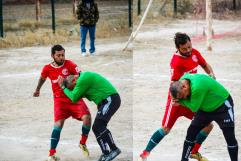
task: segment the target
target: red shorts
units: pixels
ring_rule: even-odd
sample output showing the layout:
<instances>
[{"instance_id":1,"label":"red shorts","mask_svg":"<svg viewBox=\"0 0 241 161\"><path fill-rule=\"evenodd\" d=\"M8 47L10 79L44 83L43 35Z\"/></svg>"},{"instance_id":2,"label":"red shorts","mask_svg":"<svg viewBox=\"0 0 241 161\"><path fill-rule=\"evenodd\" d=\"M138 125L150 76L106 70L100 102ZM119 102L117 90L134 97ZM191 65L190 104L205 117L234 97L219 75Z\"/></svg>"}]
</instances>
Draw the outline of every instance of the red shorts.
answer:
<instances>
[{"instance_id":1,"label":"red shorts","mask_svg":"<svg viewBox=\"0 0 241 161\"><path fill-rule=\"evenodd\" d=\"M90 114L89 110L87 106L83 100L84 99L80 99L78 102L74 103L69 100L70 99L64 98L54 98L54 119L55 123L56 121L69 118L71 116L76 119L80 120L84 115Z\"/></svg>"},{"instance_id":2,"label":"red shorts","mask_svg":"<svg viewBox=\"0 0 241 161\"><path fill-rule=\"evenodd\" d=\"M179 117L183 116L191 120L193 118L194 114L195 113L191 111L191 110L186 107L182 106L174 106L171 104L171 100L170 93L168 93L168 97L166 107L164 116L162 122L162 126L165 127L169 128L170 129L172 128L176 121Z\"/></svg>"}]
</instances>

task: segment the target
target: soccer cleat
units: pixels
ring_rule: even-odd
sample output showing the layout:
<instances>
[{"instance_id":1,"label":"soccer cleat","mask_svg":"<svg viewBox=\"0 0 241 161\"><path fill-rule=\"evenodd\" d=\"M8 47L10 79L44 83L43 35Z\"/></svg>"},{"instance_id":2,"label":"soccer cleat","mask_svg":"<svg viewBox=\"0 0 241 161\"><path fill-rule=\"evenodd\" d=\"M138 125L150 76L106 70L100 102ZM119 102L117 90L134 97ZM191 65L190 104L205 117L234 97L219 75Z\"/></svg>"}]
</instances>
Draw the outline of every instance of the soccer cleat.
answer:
<instances>
[{"instance_id":1,"label":"soccer cleat","mask_svg":"<svg viewBox=\"0 0 241 161\"><path fill-rule=\"evenodd\" d=\"M116 157L121 153L121 150L117 148L117 149L112 151L108 154L104 155L106 154L102 154L98 160L99 161L110 161L114 159Z\"/></svg>"},{"instance_id":2,"label":"soccer cleat","mask_svg":"<svg viewBox=\"0 0 241 161\"><path fill-rule=\"evenodd\" d=\"M208 159L204 157L198 152L194 154L192 154L191 153L190 158L195 159L199 161L208 161Z\"/></svg>"},{"instance_id":3,"label":"soccer cleat","mask_svg":"<svg viewBox=\"0 0 241 161\"><path fill-rule=\"evenodd\" d=\"M146 161L148 156L149 156L150 152L149 152L145 150L140 154L139 161Z\"/></svg>"},{"instance_id":4,"label":"soccer cleat","mask_svg":"<svg viewBox=\"0 0 241 161\"><path fill-rule=\"evenodd\" d=\"M83 155L87 157L89 157L89 152L86 145L84 144L80 144L79 146L82 151Z\"/></svg>"},{"instance_id":5,"label":"soccer cleat","mask_svg":"<svg viewBox=\"0 0 241 161\"><path fill-rule=\"evenodd\" d=\"M99 161L105 161L105 155L103 153L98 160Z\"/></svg>"},{"instance_id":6,"label":"soccer cleat","mask_svg":"<svg viewBox=\"0 0 241 161\"><path fill-rule=\"evenodd\" d=\"M117 149L110 152L109 154L105 155L104 154L104 158L105 160L103 161L110 161L114 159L116 157L121 153L121 150L117 148Z\"/></svg>"},{"instance_id":7,"label":"soccer cleat","mask_svg":"<svg viewBox=\"0 0 241 161\"><path fill-rule=\"evenodd\" d=\"M55 155L49 156L47 161L59 161L61 159L58 157L54 154Z\"/></svg>"}]
</instances>

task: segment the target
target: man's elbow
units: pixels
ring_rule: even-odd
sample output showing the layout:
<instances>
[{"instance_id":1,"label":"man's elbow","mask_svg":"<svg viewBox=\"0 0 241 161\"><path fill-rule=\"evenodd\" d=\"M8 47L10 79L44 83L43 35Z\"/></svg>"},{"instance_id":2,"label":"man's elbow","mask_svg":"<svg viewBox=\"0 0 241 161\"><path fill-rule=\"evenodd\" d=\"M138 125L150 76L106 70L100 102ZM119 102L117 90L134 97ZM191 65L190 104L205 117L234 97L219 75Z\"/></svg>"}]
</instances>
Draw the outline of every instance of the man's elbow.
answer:
<instances>
[{"instance_id":1,"label":"man's elbow","mask_svg":"<svg viewBox=\"0 0 241 161\"><path fill-rule=\"evenodd\" d=\"M75 103L78 102L79 98L75 97L74 97L70 99L72 100L71 101Z\"/></svg>"},{"instance_id":2,"label":"man's elbow","mask_svg":"<svg viewBox=\"0 0 241 161\"><path fill-rule=\"evenodd\" d=\"M191 111L195 113L200 109L198 108L195 107L191 108Z\"/></svg>"}]
</instances>

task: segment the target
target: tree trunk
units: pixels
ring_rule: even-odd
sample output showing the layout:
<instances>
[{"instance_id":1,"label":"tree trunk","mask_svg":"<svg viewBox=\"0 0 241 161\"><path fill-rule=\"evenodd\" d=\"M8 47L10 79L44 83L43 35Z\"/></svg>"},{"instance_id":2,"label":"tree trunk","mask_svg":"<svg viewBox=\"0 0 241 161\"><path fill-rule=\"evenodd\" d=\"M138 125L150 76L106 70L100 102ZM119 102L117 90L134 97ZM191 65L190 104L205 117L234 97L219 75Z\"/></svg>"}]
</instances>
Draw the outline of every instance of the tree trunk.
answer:
<instances>
[{"instance_id":1,"label":"tree trunk","mask_svg":"<svg viewBox=\"0 0 241 161\"><path fill-rule=\"evenodd\" d=\"M40 22L41 10L40 4L40 0L36 0L36 19L39 23Z\"/></svg>"}]
</instances>

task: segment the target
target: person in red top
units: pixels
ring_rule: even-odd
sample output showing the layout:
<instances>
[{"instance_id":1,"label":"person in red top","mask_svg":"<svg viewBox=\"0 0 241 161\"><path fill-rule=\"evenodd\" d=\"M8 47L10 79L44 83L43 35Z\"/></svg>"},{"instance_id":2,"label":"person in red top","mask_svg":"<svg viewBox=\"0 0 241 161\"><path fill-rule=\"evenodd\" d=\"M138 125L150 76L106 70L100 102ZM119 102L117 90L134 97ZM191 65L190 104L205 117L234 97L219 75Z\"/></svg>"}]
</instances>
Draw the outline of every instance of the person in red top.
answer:
<instances>
[{"instance_id":1,"label":"person in red top","mask_svg":"<svg viewBox=\"0 0 241 161\"><path fill-rule=\"evenodd\" d=\"M54 45L51 50L51 55L54 61L44 66L41 73L36 90L33 94L34 97L38 97L40 94L40 89L48 77L51 81L54 100L54 126L51 137L50 142L50 147L48 160L53 161L60 160L55 154L56 152L56 148L60 138L60 134L64 124L65 120L71 116L75 119L80 120L78 121L83 121L81 138L79 146L82 150L84 155L89 156L88 150L86 146L86 140L87 140L91 125L91 116L88 108L82 98L77 103L73 103L64 93L62 89L58 85L57 81L60 76L64 78L70 75L78 75L80 71L78 69L77 65L73 63L73 62L69 60L65 60L65 49L60 45Z\"/></svg>"},{"instance_id":2,"label":"person in red top","mask_svg":"<svg viewBox=\"0 0 241 161\"><path fill-rule=\"evenodd\" d=\"M176 33L174 39L177 51L174 53L170 63L171 71L171 82L179 80L185 73L197 73L198 66L202 67L206 73L215 78L215 76L211 67L205 60L202 56L199 51L193 48L192 47L191 39L187 34L183 33ZM195 114L190 110L183 106L175 106L171 101L170 92L168 92L168 96L164 116L162 122L162 127L157 130L152 136L147 145L145 149L140 155L140 160L145 160L149 155L151 151L164 137L164 136L168 134L178 118L183 116L191 120ZM196 143L192 151L190 157L198 160L199 161L207 161L207 159L201 155L198 151L202 143L213 128L213 124L210 124L202 130L196 137Z\"/></svg>"}]
</instances>

